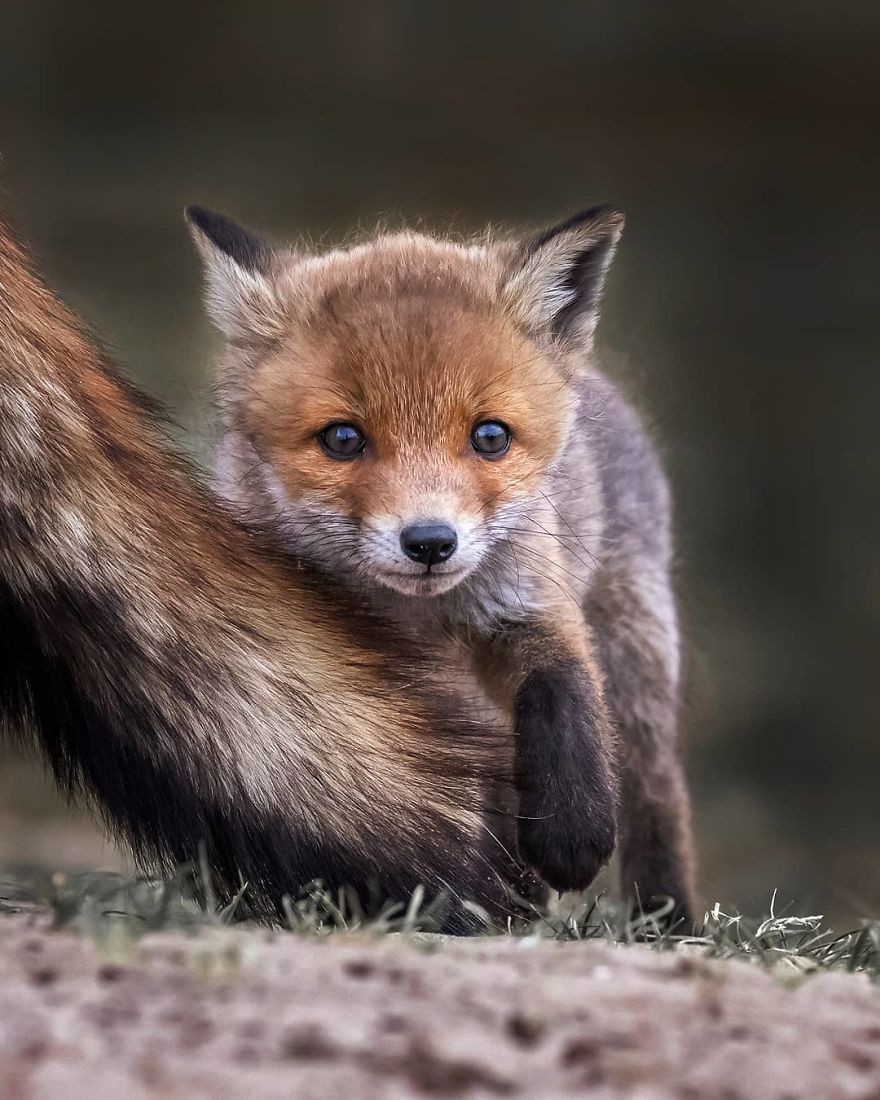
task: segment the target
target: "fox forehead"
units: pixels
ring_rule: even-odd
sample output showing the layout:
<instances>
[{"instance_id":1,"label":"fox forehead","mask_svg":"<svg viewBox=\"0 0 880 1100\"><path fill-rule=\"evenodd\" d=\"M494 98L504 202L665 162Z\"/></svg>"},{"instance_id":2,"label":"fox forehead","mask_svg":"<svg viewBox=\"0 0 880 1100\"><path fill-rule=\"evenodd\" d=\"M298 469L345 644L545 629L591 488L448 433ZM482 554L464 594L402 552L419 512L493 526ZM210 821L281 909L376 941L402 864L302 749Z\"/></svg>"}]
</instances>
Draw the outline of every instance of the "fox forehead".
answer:
<instances>
[{"instance_id":1,"label":"fox forehead","mask_svg":"<svg viewBox=\"0 0 880 1100\"><path fill-rule=\"evenodd\" d=\"M344 303L349 313L357 303L401 298L410 293L440 299L457 300L472 307L477 304L491 305L495 300L504 275L504 246L494 245L490 248L478 243L464 244L411 232L375 236L365 243L346 249L335 249L322 254L303 257L296 253L288 254L281 264L280 279L304 297L332 312L336 303Z\"/></svg>"}]
</instances>

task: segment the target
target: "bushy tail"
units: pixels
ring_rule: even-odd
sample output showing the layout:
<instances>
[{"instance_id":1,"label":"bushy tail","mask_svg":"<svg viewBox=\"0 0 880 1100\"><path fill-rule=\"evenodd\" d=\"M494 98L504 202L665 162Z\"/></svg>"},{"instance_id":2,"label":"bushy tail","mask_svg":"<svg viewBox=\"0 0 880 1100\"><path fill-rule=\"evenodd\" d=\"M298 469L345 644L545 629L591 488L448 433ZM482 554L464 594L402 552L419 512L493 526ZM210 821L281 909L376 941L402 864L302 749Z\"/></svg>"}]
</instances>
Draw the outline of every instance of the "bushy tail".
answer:
<instances>
[{"instance_id":1,"label":"bushy tail","mask_svg":"<svg viewBox=\"0 0 880 1100\"><path fill-rule=\"evenodd\" d=\"M313 878L400 897L420 883L491 903L498 885L483 855L481 791L502 749L498 733L460 714L417 653L303 567L279 558L233 521L168 447L144 400L122 381L68 311L36 276L21 245L0 224L0 716L33 729L61 784L94 800L111 828L123 834L141 857L174 861L192 859L200 841L207 841L216 867L230 883L244 875L253 898L266 909L276 906L282 894Z\"/></svg>"}]
</instances>

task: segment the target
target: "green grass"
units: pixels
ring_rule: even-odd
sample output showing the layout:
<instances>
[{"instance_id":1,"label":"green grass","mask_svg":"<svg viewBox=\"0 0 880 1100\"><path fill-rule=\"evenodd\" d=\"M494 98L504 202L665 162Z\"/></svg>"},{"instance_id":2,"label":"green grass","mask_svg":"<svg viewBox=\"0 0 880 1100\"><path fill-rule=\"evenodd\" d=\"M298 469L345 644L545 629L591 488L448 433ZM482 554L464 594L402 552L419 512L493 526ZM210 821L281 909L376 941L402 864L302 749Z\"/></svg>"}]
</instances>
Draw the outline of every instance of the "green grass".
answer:
<instances>
[{"instance_id":1,"label":"green grass","mask_svg":"<svg viewBox=\"0 0 880 1100\"><path fill-rule=\"evenodd\" d=\"M880 982L880 920L867 920L841 934L825 926L821 915L798 916L777 911L775 894L766 917L753 920L715 905L692 934L665 931L652 916L632 918L604 896L565 899L544 910L521 902L517 914L500 927L481 913L487 936L505 935L567 941L598 941L615 944L642 944L656 950L685 952L704 958L744 960L772 970L780 976L798 977L826 969L865 973ZM53 927L74 929L100 942L122 934L131 941L150 931L177 930L191 933L207 927L248 926L244 885L234 899L222 904L216 896L207 862L203 859L166 880L102 872L71 875L31 871L0 878L0 911L41 910L51 914ZM389 904L377 915L366 915L352 891L329 892L313 882L296 896L282 899L286 928L294 934L325 935L352 932L375 935L431 933L437 930L443 899L426 903L424 891L417 889L407 903Z\"/></svg>"}]
</instances>

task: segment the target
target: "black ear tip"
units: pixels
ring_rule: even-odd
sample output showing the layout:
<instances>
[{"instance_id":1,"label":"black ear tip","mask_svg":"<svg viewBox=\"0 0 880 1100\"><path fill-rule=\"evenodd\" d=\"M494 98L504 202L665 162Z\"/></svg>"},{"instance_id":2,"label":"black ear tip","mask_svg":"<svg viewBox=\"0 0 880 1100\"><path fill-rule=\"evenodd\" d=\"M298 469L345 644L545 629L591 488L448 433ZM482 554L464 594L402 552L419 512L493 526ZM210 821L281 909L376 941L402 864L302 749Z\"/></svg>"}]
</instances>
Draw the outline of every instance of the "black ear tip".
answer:
<instances>
[{"instance_id":1,"label":"black ear tip","mask_svg":"<svg viewBox=\"0 0 880 1100\"><path fill-rule=\"evenodd\" d=\"M537 235L527 244L527 252L533 253L561 235L571 233L595 233L595 241L613 245L623 228L625 220L623 212L611 204L603 204L580 211L562 222L552 226Z\"/></svg>"},{"instance_id":2,"label":"black ear tip","mask_svg":"<svg viewBox=\"0 0 880 1100\"><path fill-rule=\"evenodd\" d=\"M597 205L577 213L557 228L564 229L571 229L587 227L611 231L621 230L625 222L625 216L624 212L612 204L605 204Z\"/></svg>"},{"instance_id":3,"label":"black ear tip","mask_svg":"<svg viewBox=\"0 0 880 1100\"><path fill-rule=\"evenodd\" d=\"M197 204L190 204L185 207L184 215L187 223L198 229L206 235L213 239L216 232L222 227L234 224L222 214L211 211Z\"/></svg>"},{"instance_id":4,"label":"black ear tip","mask_svg":"<svg viewBox=\"0 0 880 1100\"><path fill-rule=\"evenodd\" d=\"M185 217L188 223L212 243L219 250L227 255L242 267L250 271L265 273L269 265L271 252L268 246L259 238L253 235L225 215L211 211L197 205L190 205L185 208Z\"/></svg>"},{"instance_id":5,"label":"black ear tip","mask_svg":"<svg viewBox=\"0 0 880 1100\"><path fill-rule=\"evenodd\" d=\"M596 220L604 223L609 229L620 231L624 228L626 220L626 215L624 211L612 204L604 204L596 208Z\"/></svg>"}]
</instances>

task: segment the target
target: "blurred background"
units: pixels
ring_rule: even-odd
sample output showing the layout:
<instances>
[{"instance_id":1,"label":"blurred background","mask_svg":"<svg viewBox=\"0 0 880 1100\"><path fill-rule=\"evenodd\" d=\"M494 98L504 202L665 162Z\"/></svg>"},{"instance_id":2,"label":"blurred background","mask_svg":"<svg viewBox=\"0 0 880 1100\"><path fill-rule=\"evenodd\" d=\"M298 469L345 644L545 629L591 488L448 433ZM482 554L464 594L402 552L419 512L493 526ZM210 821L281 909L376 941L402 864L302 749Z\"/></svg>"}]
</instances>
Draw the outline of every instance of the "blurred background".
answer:
<instances>
[{"instance_id":1,"label":"blurred background","mask_svg":"<svg viewBox=\"0 0 880 1100\"><path fill-rule=\"evenodd\" d=\"M877 112L880 104L880 5L784 0L742 4L423 2L140 4L31 2L4 6L0 61L0 187L56 286L91 318L136 379L170 406L195 452L205 454L214 341L199 304L199 268L181 218L187 201L216 207L269 234L331 241L384 215L462 232L492 223L538 226L600 201L612 201L629 213L624 243L611 278L601 338L607 362L654 423L676 491L680 588L690 647L686 742L706 903L720 899L757 914L778 889L780 906L825 913L841 923L880 909L880 224ZM7 749L0 762L0 863L36 860L51 866L116 866L121 858L88 819L64 806L34 763Z\"/></svg>"}]
</instances>

